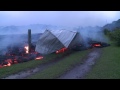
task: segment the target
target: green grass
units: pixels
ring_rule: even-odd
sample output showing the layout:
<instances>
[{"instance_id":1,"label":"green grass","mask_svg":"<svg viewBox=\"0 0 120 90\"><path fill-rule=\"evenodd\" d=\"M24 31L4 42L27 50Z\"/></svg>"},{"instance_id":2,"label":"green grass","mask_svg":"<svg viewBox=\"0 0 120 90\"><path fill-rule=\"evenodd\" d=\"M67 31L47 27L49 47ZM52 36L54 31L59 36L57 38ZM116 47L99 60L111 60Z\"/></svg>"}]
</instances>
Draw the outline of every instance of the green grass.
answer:
<instances>
[{"instance_id":1,"label":"green grass","mask_svg":"<svg viewBox=\"0 0 120 90\"><path fill-rule=\"evenodd\" d=\"M87 55L90 50L85 50L87 51L80 51L72 54L68 57L65 58L54 65L49 67L49 68L46 69L39 73L35 74L28 78L29 79L54 79L58 77L68 70L69 70L75 65L78 63L81 63L82 62L82 58Z\"/></svg>"},{"instance_id":2,"label":"green grass","mask_svg":"<svg viewBox=\"0 0 120 90\"><path fill-rule=\"evenodd\" d=\"M117 47L112 44L110 47L103 48L103 51L101 56L96 64L91 71L91 72L86 75L86 79L120 79L120 47Z\"/></svg>"},{"instance_id":3,"label":"green grass","mask_svg":"<svg viewBox=\"0 0 120 90\"><path fill-rule=\"evenodd\" d=\"M55 59L56 58L58 58L62 56L64 54L57 54L59 55L54 54L50 54L46 56L44 56L46 57L41 60L34 60L27 62L16 64L13 65L9 67L6 67L0 68L0 78L6 77L7 76L11 74L12 74L25 70L36 67L37 66L44 63L47 63Z\"/></svg>"}]
</instances>

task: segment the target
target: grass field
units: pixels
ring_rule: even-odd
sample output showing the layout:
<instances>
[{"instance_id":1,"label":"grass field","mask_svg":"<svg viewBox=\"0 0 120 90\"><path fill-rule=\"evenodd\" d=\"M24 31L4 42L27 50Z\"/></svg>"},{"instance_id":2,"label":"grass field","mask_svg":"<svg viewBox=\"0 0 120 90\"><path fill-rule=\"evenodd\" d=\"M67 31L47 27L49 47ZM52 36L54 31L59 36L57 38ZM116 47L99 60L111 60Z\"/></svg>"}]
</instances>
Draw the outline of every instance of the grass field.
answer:
<instances>
[{"instance_id":1,"label":"grass field","mask_svg":"<svg viewBox=\"0 0 120 90\"><path fill-rule=\"evenodd\" d=\"M68 70L69 70L75 65L78 63L81 63L82 62L82 58L87 55L90 50L86 50L84 51L80 51L70 55L71 56L67 57L60 61L56 64L52 66L51 66L48 68L39 73L35 74L28 78L29 79L54 79L58 77Z\"/></svg>"},{"instance_id":2,"label":"grass field","mask_svg":"<svg viewBox=\"0 0 120 90\"><path fill-rule=\"evenodd\" d=\"M120 47L117 47L113 45L109 46L111 47L101 48L103 49L102 53L103 52L101 56L96 64L93 68L91 72L90 70L90 74L89 72L87 76L86 74L86 79L120 79Z\"/></svg>"}]
</instances>

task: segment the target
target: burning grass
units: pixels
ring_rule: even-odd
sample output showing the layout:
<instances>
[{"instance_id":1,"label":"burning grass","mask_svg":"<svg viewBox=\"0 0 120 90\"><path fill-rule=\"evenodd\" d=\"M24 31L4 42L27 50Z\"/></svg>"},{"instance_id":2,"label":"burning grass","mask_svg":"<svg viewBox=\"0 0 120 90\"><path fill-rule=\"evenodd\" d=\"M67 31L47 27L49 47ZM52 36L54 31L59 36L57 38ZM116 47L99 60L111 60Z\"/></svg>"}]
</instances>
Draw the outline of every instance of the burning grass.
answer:
<instances>
[{"instance_id":1,"label":"burning grass","mask_svg":"<svg viewBox=\"0 0 120 90\"><path fill-rule=\"evenodd\" d=\"M81 63L82 61L82 59L85 55L86 57L86 54L91 50L86 50L88 51L79 51L74 53L70 55L68 56L70 57L66 57L64 58L56 64L52 66L51 66L48 68L39 73L35 74L28 78L29 79L53 79L58 77L64 73L69 70L75 65L78 63Z\"/></svg>"},{"instance_id":2,"label":"burning grass","mask_svg":"<svg viewBox=\"0 0 120 90\"><path fill-rule=\"evenodd\" d=\"M120 47L116 47L112 45L110 47L102 48L103 50L102 56L101 57L96 64L92 70L85 78L88 79L119 79L120 77Z\"/></svg>"}]
</instances>

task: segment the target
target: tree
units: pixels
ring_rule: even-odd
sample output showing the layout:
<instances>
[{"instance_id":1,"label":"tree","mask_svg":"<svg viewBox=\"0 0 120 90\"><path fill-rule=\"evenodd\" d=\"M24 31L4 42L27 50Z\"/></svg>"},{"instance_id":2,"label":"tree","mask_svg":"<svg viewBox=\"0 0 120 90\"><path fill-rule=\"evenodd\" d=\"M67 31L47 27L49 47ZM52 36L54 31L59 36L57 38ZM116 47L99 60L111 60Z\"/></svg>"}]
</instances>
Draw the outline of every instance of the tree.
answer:
<instances>
[{"instance_id":1,"label":"tree","mask_svg":"<svg viewBox=\"0 0 120 90\"><path fill-rule=\"evenodd\" d=\"M109 33L109 38L116 43L117 46L120 46L120 28L117 28L115 29Z\"/></svg>"},{"instance_id":2,"label":"tree","mask_svg":"<svg viewBox=\"0 0 120 90\"><path fill-rule=\"evenodd\" d=\"M104 29L104 34L107 35L111 32L107 29Z\"/></svg>"}]
</instances>

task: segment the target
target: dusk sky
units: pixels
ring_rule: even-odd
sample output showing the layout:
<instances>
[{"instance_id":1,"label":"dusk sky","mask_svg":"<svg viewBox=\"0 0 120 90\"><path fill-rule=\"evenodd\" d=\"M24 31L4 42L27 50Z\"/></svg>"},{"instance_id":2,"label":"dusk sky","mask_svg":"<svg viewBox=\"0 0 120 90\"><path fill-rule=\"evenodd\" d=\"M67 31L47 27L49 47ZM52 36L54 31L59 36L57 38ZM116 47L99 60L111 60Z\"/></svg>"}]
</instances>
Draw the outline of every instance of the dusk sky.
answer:
<instances>
[{"instance_id":1,"label":"dusk sky","mask_svg":"<svg viewBox=\"0 0 120 90\"><path fill-rule=\"evenodd\" d=\"M107 23L111 23L113 21L120 19L120 11L0 11L0 26L6 26L15 25L19 26L21 25L38 24L47 24L61 26L71 26L73 27L78 26L102 26L106 24Z\"/></svg>"}]
</instances>

